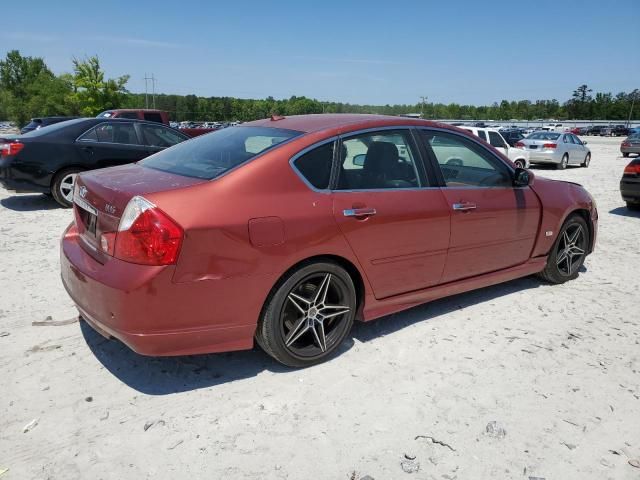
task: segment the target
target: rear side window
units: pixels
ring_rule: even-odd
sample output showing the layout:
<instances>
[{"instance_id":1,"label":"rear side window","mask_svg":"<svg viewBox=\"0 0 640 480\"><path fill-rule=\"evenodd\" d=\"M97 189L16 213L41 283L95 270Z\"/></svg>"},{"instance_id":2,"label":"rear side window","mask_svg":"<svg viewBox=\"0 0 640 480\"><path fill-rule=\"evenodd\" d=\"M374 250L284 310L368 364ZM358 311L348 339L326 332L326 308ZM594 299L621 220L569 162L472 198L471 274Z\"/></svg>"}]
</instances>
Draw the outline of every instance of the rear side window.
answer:
<instances>
[{"instance_id":1,"label":"rear side window","mask_svg":"<svg viewBox=\"0 0 640 480\"><path fill-rule=\"evenodd\" d=\"M483 130L478 130L478 135L476 135L482 139L482 140L487 141L487 137L485 131Z\"/></svg>"},{"instance_id":2,"label":"rear side window","mask_svg":"<svg viewBox=\"0 0 640 480\"><path fill-rule=\"evenodd\" d=\"M117 118L134 119L139 119L138 113L136 112L122 112L117 115Z\"/></svg>"},{"instance_id":3,"label":"rear side window","mask_svg":"<svg viewBox=\"0 0 640 480\"><path fill-rule=\"evenodd\" d=\"M489 134L490 144L495 147L500 148L505 148L505 143L501 136L497 132L489 131L488 134Z\"/></svg>"},{"instance_id":4,"label":"rear side window","mask_svg":"<svg viewBox=\"0 0 640 480\"><path fill-rule=\"evenodd\" d=\"M95 142L120 144L137 145L139 142L133 124L128 122L120 123L110 123L106 122L100 124L94 128L88 131L79 138L78 141L83 142Z\"/></svg>"},{"instance_id":5,"label":"rear side window","mask_svg":"<svg viewBox=\"0 0 640 480\"><path fill-rule=\"evenodd\" d=\"M314 187L318 189L328 189L335 142L331 142L318 147L300 156L294 161L294 165L303 177Z\"/></svg>"},{"instance_id":6,"label":"rear side window","mask_svg":"<svg viewBox=\"0 0 640 480\"><path fill-rule=\"evenodd\" d=\"M144 114L144 118L145 120L159 123L163 123L163 120L161 114L156 112L145 112Z\"/></svg>"},{"instance_id":7,"label":"rear side window","mask_svg":"<svg viewBox=\"0 0 640 480\"><path fill-rule=\"evenodd\" d=\"M266 127L255 127L243 126L226 128L200 136L158 153L138 163L144 166L175 174L205 179L212 179L270 149L283 142L301 135L302 132L291 130Z\"/></svg>"}]
</instances>

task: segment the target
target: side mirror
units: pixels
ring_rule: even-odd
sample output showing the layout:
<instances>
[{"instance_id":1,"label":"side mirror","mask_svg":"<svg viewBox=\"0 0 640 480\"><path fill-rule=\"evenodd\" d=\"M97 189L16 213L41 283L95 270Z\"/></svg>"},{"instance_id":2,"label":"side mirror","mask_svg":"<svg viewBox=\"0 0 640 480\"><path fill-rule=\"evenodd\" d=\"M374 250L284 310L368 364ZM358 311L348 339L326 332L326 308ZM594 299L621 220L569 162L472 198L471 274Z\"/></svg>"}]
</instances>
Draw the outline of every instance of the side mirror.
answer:
<instances>
[{"instance_id":1,"label":"side mirror","mask_svg":"<svg viewBox=\"0 0 640 480\"><path fill-rule=\"evenodd\" d=\"M582 141L582 144L585 145L589 142L586 141Z\"/></svg>"},{"instance_id":2,"label":"side mirror","mask_svg":"<svg viewBox=\"0 0 640 480\"><path fill-rule=\"evenodd\" d=\"M517 167L515 171L513 182L513 185L517 187L521 187L530 185L532 178L531 174L527 169Z\"/></svg>"},{"instance_id":3,"label":"side mirror","mask_svg":"<svg viewBox=\"0 0 640 480\"><path fill-rule=\"evenodd\" d=\"M352 161L354 165L359 166L364 166L366 154L359 154L354 156Z\"/></svg>"}]
</instances>

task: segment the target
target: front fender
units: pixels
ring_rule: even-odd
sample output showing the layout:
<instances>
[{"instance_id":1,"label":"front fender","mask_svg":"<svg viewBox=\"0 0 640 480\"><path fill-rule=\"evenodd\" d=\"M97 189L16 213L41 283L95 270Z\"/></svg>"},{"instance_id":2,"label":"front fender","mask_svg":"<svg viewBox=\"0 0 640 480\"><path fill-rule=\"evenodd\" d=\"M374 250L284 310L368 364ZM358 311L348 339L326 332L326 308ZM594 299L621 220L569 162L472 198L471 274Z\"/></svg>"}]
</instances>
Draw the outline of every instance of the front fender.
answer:
<instances>
[{"instance_id":1,"label":"front fender","mask_svg":"<svg viewBox=\"0 0 640 480\"><path fill-rule=\"evenodd\" d=\"M569 215L574 212L578 212L583 215L588 224L591 240L589 254L593 249L597 232L597 209L594 199L583 187L578 184L537 177L531 187L539 198L542 205L542 215L538 234L533 251L532 257L547 255L552 247L563 224Z\"/></svg>"}]
</instances>

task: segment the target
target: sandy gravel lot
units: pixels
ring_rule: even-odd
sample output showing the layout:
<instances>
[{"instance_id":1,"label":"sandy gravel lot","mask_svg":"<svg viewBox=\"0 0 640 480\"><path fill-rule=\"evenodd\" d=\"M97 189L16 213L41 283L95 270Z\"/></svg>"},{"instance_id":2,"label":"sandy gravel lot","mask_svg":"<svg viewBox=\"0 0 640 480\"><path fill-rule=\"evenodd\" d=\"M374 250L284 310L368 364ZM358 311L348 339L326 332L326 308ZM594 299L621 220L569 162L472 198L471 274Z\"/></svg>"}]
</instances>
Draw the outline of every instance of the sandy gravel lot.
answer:
<instances>
[{"instance_id":1,"label":"sandy gravel lot","mask_svg":"<svg viewBox=\"0 0 640 480\"><path fill-rule=\"evenodd\" d=\"M413 479L639 479L640 471L628 462L640 461L640 215L624 209L617 186L626 160L619 157L619 139L586 137L593 152L591 167L562 170L535 169L535 174L583 183L597 199L600 215L598 246L576 281L553 287L530 277L439 301L368 324L357 325L340 355L328 363L301 371L284 370L259 350L207 356L155 359L138 356L115 341L106 341L82 323L35 327L31 322L72 320L76 313L59 280L58 239L72 215L42 195L0 195L0 473L1 480L32 479L239 479Z\"/></svg>"}]
</instances>

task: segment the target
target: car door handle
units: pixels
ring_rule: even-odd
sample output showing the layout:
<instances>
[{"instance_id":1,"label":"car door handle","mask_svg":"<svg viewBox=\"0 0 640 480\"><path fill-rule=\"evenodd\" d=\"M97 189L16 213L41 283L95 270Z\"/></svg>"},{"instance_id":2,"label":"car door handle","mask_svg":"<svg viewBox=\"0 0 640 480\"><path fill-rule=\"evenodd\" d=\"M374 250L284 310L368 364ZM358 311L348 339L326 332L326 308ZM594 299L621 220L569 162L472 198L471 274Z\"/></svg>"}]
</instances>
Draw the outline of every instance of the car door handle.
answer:
<instances>
[{"instance_id":1,"label":"car door handle","mask_svg":"<svg viewBox=\"0 0 640 480\"><path fill-rule=\"evenodd\" d=\"M375 208L355 208L353 209L347 209L343 210L343 215L346 217L367 217L375 215L377 212Z\"/></svg>"},{"instance_id":2,"label":"car door handle","mask_svg":"<svg viewBox=\"0 0 640 480\"><path fill-rule=\"evenodd\" d=\"M86 147L81 147L83 151L84 151L90 154L93 154L94 152L92 147L88 147L84 146Z\"/></svg>"},{"instance_id":3,"label":"car door handle","mask_svg":"<svg viewBox=\"0 0 640 480\"><path fill-rule=\"evenodd\" d=\"M452 207L454 211L466 211L473 210L477 208L477 205L474 203L468 202L465 202L461 203L453 203Z\"/></svg>"}]
</instances>

